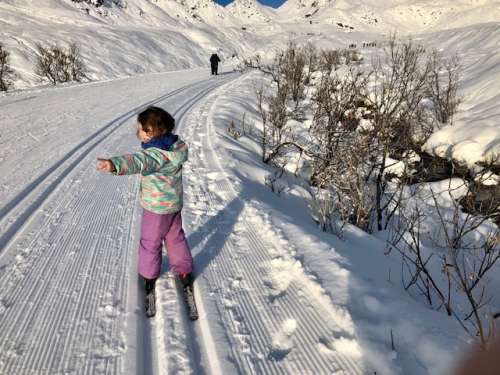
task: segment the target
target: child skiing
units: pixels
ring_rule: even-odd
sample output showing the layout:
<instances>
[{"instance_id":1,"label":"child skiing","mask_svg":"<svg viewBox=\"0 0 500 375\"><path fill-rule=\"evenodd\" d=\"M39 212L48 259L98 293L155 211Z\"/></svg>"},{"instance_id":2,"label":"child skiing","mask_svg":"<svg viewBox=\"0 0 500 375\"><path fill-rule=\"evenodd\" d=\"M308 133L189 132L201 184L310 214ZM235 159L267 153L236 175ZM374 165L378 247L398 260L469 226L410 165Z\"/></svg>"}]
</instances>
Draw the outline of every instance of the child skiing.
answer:
<instances>
[{"instance_id":1,"label":"child skiing","mask_svg":"<svg viewBox=\"0 0 500 375\"><path fill-rule=\"evenodd\" d=\"M163 242L166 248L171 269L177 275L182 287L192 320L197 318L194 301L192 280L193 260L182 226L181 212L183 204L182 166L188 157L188 147L178 136L172 133L175 125L175 120L169 113L158 107L149 107L138 115L137 122L137 134L143 150L132 154L107 158L98 158L97 170L105 172L110 172L116 175L122 175L141 174L140 193L140 203L144 209L142 219L139 249L138 272L144 281L146 296L146 313L149 318L155 315L155 283L160 274Z\"/></svg>"}]
</instances>

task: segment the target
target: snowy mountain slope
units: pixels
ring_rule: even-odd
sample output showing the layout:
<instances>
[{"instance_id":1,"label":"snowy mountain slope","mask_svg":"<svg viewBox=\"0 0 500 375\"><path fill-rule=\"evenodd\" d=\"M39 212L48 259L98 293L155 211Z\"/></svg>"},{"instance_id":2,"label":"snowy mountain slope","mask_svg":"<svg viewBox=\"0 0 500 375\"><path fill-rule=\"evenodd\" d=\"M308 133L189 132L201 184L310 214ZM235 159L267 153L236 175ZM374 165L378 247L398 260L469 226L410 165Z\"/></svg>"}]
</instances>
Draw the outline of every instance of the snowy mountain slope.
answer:
<instances>
[{"instance_id":1,"label":"snowy mountain slope","mask_svg":"<svg viewBox=\"0 0 500 375\"><path fill-rule=\"evenodd\" d=\"M471 26L421 35L422 39L430 46L442 50L446 53L457 53L462 67L460 94L463 98L463 102L460 106L453 125L436 132L426 144L426 149L444 157L451 157L472 166L476 162L490 159L496 155L500 155L500 109L498 105L500 101L500 93L495 83L500 74L500 25L496 23L486 24Z\"/></svg>"},{"instance_id":2,"label":"snowy mountain slope","mask_svg":"<svg viewBox=\"0 0 500 375\"><path fill-rule=\"evenodd\" d=\"M83 2L77 3L67 0L9 0L0 3L0 41L11 55L11 64L17 74L14 80L17 89L42 83L33 72L36 56L35 43L57 43L64 46L76 40L89 70L88 77L94 80L142 73L207 66L207 57L215 51L219 52L225 64L236 63L244 57L257 53L269 57L276 48L282 47L291 40L301 43L309 41L322 47L344 47L354 41L382 39L389 31L417 34L425 30L466 25L473 23L500 20L498 1L463 2L450 3L444 0L437 2L423 1L416 3L401 1L359 1L353 2L320 0L311 2L290 0L277 10L261 5L255 0L238 0L224 8L209 0L157 0L153 1L129 0L120 3L106 2L104 6L96 7Z\"/></svg>"},{"instance_id":3,"label":"snowy mountain slope","mask_svg":"<svg viewBox=\"0 0 500 375\"><path fill-rule=\"evenodd\" d=\"M236 18L244 25L256 23L272 23L275 17L275 12L272 8L264 6L257 2L257 0L235 0L227 6L226 10Z\"/></svg>"},{"instance_id":4,"label":"snowy mountain slope","mask_svg":"<svg viewBox=\"0 0 500 375\"><path fill-rule=\"evenodd\" d=\"M97 80L149 72L154 72L199 66L208 66L208 59L213 50L219 50L224 64L231 56L244 54L245 49L258 43L261 37L247 38L244 43L237 43L236 40L243 40L243 31L238 28L229 28L225 34L211 28L195 26L181 23L167 16L165 12L161 11L144 16L147 27L134 25L111 25L101 18L92 17L73 9L69 12L58 8L63 13L53 15L51 8L39 8L35 15L29 15L29 8L21 10L8 5L0 4L1 24L1 41L5 49L11 53L11 65L17 74L14 87L19 88L40 84L39 77L34 74L34 69L36 52L35 43L49 44L54 43L65 46L72 42L77 42L83 59L88 69L88 76L93 80ZM150 22L157 25L151 28Z\"/></svg>"},{"instance_id":5,"label":"snowy mountain slope","mask_svg":"<svg viewBox=\"0 0 500 375\"><path fill-rule=\"evenodd\" d=\"M424 30L449 28L486 22L500 22L500 4L497 0L475 1L465 1L451 2L447 0L433 1L426 0L417 2L401 1L347 1L343 0L329 1L318 1L288 0L281 7L277 9L277 13L283 22L290 20L297 22L308 22L337 25L341 29L348 30L352 27L357 30L368 30L382 32L388 32L396 30L406 33L418 33Z\"/></svg>"}]
</instances>

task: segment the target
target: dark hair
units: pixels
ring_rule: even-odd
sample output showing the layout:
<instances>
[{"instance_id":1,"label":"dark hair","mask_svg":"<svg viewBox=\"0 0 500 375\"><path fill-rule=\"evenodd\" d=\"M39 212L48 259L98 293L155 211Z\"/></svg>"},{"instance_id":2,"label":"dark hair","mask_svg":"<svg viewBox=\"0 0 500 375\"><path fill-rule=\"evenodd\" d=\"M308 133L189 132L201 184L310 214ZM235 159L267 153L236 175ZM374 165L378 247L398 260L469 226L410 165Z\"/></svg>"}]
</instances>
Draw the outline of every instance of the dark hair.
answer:
<instances>
[{"instance_id":1,"label":"dark hair","mask_svg":"<svg viewBox=\"0 0 500 375\"><path fill-rule=\"evenodd\" d=\"M151 106L139 114L137 120L141 125L143 130L147 132L152 132L156 135L168 133L172 132L175 126L175 121L173 117L166 111L158 107Z\"/></svg>"}]
</instances>

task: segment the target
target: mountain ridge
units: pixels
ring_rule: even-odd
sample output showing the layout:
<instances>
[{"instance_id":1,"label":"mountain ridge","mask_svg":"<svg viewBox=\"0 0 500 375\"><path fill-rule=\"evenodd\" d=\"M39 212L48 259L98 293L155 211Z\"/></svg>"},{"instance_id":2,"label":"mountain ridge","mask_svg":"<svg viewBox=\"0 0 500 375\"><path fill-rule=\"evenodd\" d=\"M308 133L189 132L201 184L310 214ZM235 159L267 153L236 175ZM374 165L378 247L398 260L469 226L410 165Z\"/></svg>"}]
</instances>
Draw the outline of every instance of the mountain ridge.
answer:
<instances>
[{"instance_id":1,"label":"mountain ridge","mask_svg":"<svg viewBox=\"0 0 500 375\"><path fill-rule=\"evenodd\" d=\"M500 1L485 0L452 2L448 0L422 1L415 3L399 0L367 1L325 0L289 0L278 9L271 8L252 0L237 0L226 8L210 0L132 0L108 1L99 6L94 2L75 2L71 0L3 0L0 4L0 42L11 55L11 65L16 70L15 86L19 88L40 84L40 79L33 71L33 61L36 54L36 43L56 43L63 46L77 41L89 68L89 77L95 80L145 73L205 66L209 55L217 50L226 64L236 64L244 58L258 53L264 58L274 55L275 50L293 41L299 44L310 42L321 48L344 48L353 43L383 39L396 30L401 36L435 32L439 30L461 28L482 23L500 24ZM376 10L373 4L380 4Z\"/></svg>"}]
</instances>

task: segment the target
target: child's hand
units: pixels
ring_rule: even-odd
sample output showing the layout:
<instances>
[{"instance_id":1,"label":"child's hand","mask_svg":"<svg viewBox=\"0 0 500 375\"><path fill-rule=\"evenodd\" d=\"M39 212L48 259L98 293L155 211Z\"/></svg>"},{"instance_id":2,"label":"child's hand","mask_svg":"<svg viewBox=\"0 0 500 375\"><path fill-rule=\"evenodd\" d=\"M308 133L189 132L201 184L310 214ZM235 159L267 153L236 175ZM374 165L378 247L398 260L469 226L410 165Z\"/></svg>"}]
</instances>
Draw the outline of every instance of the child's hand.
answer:
<instances>
[{"instance_id":1,"label":"child's hand","mask_svg":"<svg viewBox=\"0 0 500 375\"><path fill-rule=\"evenodd\" d=\"M116 172L115 166L114 165L109 159L99 158L98 159L97 169L98 171L107 172Z\"/></svg>"}]
</instances>

